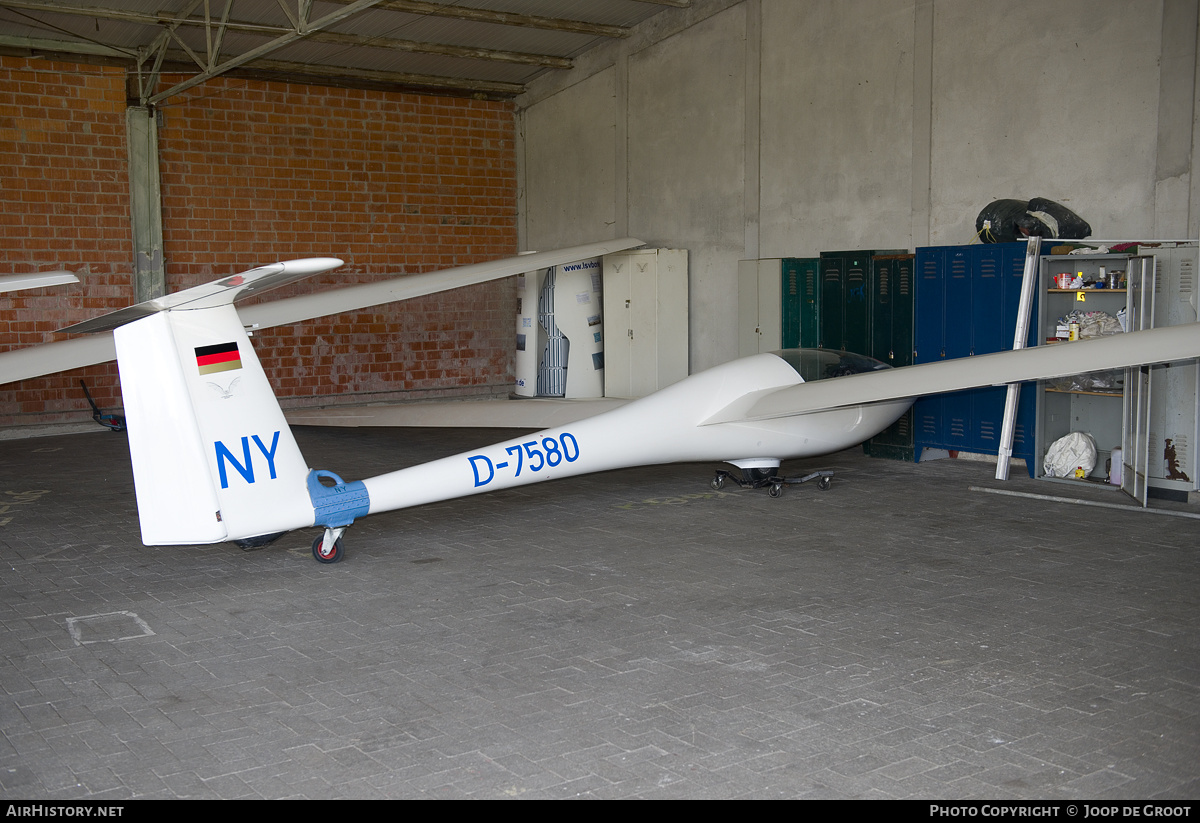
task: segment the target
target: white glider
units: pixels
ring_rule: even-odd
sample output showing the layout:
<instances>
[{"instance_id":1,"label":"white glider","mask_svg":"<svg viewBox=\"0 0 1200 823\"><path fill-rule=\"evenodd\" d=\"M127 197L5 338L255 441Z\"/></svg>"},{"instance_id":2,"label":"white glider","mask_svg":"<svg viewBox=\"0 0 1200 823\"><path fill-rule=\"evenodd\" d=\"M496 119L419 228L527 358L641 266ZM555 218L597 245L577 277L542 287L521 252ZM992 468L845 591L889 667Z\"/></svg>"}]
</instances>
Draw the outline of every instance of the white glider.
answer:
<instances>
[{"instance_id":1,"label":"white glider","mask_svg":"<svg viewBox=\"0 0 1200 823\"><path fill-rule=\"evenodd\" d=\"M774 469L783 459L825 455L867 440L899 418L917 395L1078 373L1082 362L1093 371L1200 357L1200 323L1057 346L1045 346L895 370L866 357L816 350L797 350L751 356L693 375L656 393L600 415L418 466L349 483L329 471L310 469L299 450L245 332L245 319L231 305L235 289L205 291L203 300L180 302L116 328L115 336L143 542L151 546L252 540L305 526L324 529L312 544L315 558L327 563L342 559L342 534L357 518L370 514L595 471L679 461L722 461L750 472ZM267 279L318 265L301 261L261 275ZM517 272L544 265L531 256L517 259Z\"/></svg>"}]
</instances>

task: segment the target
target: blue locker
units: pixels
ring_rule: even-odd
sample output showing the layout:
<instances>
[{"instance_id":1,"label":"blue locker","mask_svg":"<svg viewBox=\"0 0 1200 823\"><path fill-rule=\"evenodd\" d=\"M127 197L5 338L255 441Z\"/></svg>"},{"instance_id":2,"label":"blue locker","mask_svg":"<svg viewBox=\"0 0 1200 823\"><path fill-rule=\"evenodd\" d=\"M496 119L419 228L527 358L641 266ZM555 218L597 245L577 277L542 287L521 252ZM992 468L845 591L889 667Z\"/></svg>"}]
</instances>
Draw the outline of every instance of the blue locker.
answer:
<instances>
[{"instance_id":1,"label":"blue locker","mask_svg":"<svg viewBox=\"0 0 1200 823\"><path fill-rule=\"evenodd\" d=\"M1011 349L1025 258L1025 242L963 246L922 247L916 250L917 267L914 364ZM989 387L918 399L914 408L915 460L925 447L993 454L998 453L1006 391L1001 387ZM1012 446L1014 456L1026 459L1032 477L1036 399L1033 383L1023 385ZM1036 323L1031 323L1028 345L1036 344Z\"/></svg>"}]
</instances>

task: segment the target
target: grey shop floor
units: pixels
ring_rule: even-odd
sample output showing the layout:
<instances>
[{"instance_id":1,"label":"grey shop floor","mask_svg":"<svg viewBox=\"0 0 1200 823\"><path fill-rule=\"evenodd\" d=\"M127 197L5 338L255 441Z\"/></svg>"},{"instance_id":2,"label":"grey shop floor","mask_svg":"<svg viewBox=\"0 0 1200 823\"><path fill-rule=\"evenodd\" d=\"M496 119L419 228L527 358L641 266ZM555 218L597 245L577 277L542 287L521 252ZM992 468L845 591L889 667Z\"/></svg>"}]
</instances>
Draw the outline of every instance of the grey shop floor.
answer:
<instances>
[{"instance_id":1,"label":"grey shop floor","mask_svg":"<svg viewBox=\"0 0 1200 823\"><path fill-rule=\"evenodd\" d=\"M690 464L609 472L369 517L348 530L344 563L319 566L309 552L316 530L291 533L266 549L246 553L230 545L153 548L141 546L124 436L102 433L0 442L0 792L7 799L250 798L705 798L1175 799L1200 797L1200 520L979 493L971 485L1062 496L1064 487L1017 476L998 484L990 464L948 460L917 465L866 458L858 450L783 466L791 475L823 467L837 471L832 490L790 486L778 500L761 491L708 487L715 465ZM298 429L297 438L310 464L356 479L511 437L511 429ZM1083 489L1092 499L1121 503L1120 493Z\"/></svg>"}]
</instances>

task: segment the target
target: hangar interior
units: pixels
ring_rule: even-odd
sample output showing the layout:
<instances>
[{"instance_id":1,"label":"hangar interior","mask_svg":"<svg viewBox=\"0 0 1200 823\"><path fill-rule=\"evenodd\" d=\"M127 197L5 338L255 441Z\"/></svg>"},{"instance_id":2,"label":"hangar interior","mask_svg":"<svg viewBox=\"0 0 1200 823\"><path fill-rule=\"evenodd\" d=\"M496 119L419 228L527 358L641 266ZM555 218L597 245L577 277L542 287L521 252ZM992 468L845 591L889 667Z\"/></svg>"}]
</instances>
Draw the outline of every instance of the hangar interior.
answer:
<instances>
[{"instance_id":1,"label":"hangar interior","mask_svg":"<svg viewBox=\"0 0 1200 823\"><path fill-rule=\"evenodd\" d=\"M351 562L317 568L298 532L269 549L141 547L124 436L99 430L79 382L106 411L122 407L116 364L101 362L0 384L4 662L0 675L0 793L7 798L664 797L1183 799L1196 796L1200 742L1195 493L1138 510L1103 488L1065 488L1019 476L1000 483L976 460L891 461L846 451L794 469L836 468L832 490L791 489L778 501L756 491L709 488L709 464L630 469L369 518L353 528ZM84 3L0 0L1 274L71 270L79 283L0 295L0 356L71 338L56 330L112 310L279 260L336 255L346 266L272 294L285 297L630 235L652 248L687 250L686 369L693 374L739 356L739 267L850 249L902 251L971 243L979 209L998 198L1052 198L1085 218L1100 241L1185 244L1200 236L1199 2L1181 0L982 4L966 0L472 0L451 3L408 0L102 0ZM285 410L507 397L512 390L517 284L510 278L256 332L254 345ZM296 428L306 456L355 476L405 466L503 438L487 428Z\"/></svg>"}]
</instances>

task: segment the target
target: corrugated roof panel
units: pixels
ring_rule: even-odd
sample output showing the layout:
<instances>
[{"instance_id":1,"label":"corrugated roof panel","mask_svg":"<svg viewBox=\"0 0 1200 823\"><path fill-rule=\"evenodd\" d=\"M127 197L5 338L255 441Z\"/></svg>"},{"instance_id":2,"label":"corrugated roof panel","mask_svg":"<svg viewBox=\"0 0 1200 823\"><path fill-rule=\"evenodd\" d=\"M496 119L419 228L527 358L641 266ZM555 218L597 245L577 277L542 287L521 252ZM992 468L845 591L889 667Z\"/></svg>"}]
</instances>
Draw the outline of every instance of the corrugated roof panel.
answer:
<instances>
[{"instance_id":1,"label":"corrugated roof panel","mask_svg":"<svg viewBox=\"0 0 1200 823\"><path fill-rule=\"evenodd\" d=\"M82 44L102 45L127 52L132 56L142 47L156 36L159 30L156 25L151 25L44 12L13 9L0 7L0 36L7 38L28 38L39 41L61 41L67 46Z\"/></svg>"},{"instance_id":2,"label":"corrugated roof panel","mask_svg":"<svg viewBox=\"0 0 1200 823\"><path fill-rule=\"evenodd\" d=\"M459 3L451 1L443 4L466 6L495 11L502 11L533 16L578 20L617 26L633 26L666 9L666 6L635 0L471 0Z\"/></svg>"},{"instance_id":3,"label":"corrugated roof panel","mask_svg":"<svg viewBox=\"0 0 1200 823\"><path fill-rule=\"evenodd\" d=\"M612 27L632 27L672 8L649 0L426 0L410 3L407 10L379 7L359 11L325 28L326 33L369 38L360 42L322 42L320 34L263 51L259 61L246 63L245 71L281 71L280 63L310 66L314 73L345 72L330 82L368 82L378 78L356 72L444 77L436 85L461 81L463 90L473 90L471 81L522 85L542 74L563 68L549 68L521 55L572 58L611 38L602 32L571 30L585 24ZM192 0L21 0L10 7L0 0L0 46L95 55L100 44L130 57L149 48L170 25L167 20L196 5ZM294 25L278 0L233 0L230 10L231 27L223 34L220 63L270 43ZM176 26L174 36L205 61L210 37L216 39L217 29L206 30L202 24L204 5L193 8L188 23ZM309 21L346 11L349 1L314 0ZM453 13L471 10L509 15L494 21L445 16L425 11L440 6ZM503 59L438 52L438 46L504 52ZM169 42L167 58L175 62L172 78L178 78L179 62L196 65L176 42ZM389 48L387 41L412 41L433 45L429 48ZM225 8L224 2L209 3L210 12L219 19ZM294 15L296 2L286 0L284 5ZM270 26L270 31L254 32L252 26Z\"/></svg>"},{"instance_id":4,"label":"corrugated roof panel","mask_svg":"<svg viewBox=\"0 0 1200 823\"><path fill-rule=\"evenodd\" d=\"M395 22L396 14L377 10L370 10L337 25L332 31L373 35L388 38L421 41L468 47L567 56L598 41L594 35L516 27L435 17L411 18L398 26Z\"/></svg>"},{"instance_id":5,"label":"corrugated roof panel","mask_svg":"<svg viewBox=\"0 0 1200 823\"><path fill-rule=\"evenodd\" d=\"M483 79L496 82L523 83L542 67L506 64L437 55L368 48L353 48L329 44L306 43L302 45L285 47L273 52L270 59L311 64L338 66L369 71L405 73L466 79Z\"/></svg>"}]
</instances>

